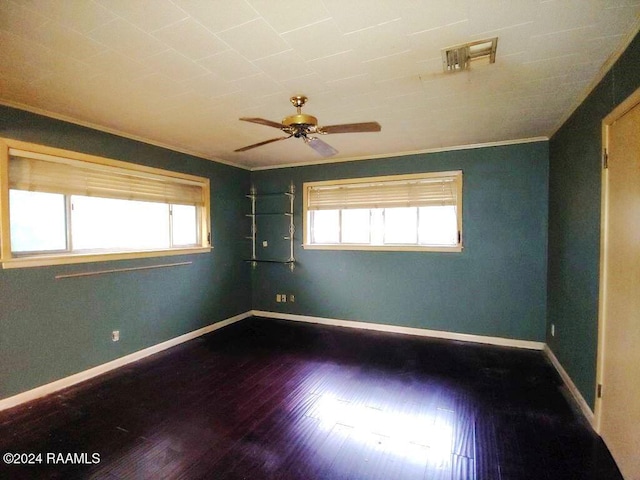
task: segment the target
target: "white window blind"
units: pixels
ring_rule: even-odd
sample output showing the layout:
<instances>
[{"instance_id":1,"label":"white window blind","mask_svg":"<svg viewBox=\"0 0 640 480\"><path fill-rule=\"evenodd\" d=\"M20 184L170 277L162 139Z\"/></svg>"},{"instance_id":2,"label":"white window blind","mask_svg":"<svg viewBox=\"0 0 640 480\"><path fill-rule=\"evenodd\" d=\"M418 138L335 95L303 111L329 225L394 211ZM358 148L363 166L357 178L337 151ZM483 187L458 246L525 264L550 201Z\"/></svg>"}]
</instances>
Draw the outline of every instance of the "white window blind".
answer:
<instances>
[{"instance_id":1,"label":"white window blind","mask_svg":"<svg viewBox=\"0 0 640 480\"><path fill-rule=\"evenodd\" d=\"M118 199L200 206L204 205L204 189L202 184L184 179L131 170L114 166L95 164L9 148L9 185L11 189Z\"/></svg>"},{"instance_id":2,"label":"white window blind","mask_svg":"<svg viewBox=\"0 0 640 480\"><path fill-rule=\"evenodd\" d=\"M414 180L396 180L312 186L308 189L307 204L307 210L327 210L373 208L420 207L429 206L456 206L458 201L457 196L460 175L445 175L432 178L426 178Z\"/></svg>"}]
</instances>

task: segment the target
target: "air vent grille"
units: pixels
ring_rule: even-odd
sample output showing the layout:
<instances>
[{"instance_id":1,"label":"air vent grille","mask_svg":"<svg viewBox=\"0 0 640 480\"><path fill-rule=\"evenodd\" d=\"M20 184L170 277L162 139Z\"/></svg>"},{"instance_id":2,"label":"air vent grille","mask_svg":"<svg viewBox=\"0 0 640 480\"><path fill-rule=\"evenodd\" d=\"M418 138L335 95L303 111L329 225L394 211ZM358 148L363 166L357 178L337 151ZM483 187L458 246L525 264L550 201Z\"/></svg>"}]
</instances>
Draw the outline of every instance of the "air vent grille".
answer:
<instances>
[{"instance_id":1,"label":"air vent grille","mask_svg":"<svg viewBox=\"0 0 640 480\"><path fill-rule=\"evenodd\" d=\"M493 38L476 41L447 48L442 50L443 68L445 72L455 72L469 69L472 62L490 64L495 62L498 36Z\"/></svg>"}]
</instances>

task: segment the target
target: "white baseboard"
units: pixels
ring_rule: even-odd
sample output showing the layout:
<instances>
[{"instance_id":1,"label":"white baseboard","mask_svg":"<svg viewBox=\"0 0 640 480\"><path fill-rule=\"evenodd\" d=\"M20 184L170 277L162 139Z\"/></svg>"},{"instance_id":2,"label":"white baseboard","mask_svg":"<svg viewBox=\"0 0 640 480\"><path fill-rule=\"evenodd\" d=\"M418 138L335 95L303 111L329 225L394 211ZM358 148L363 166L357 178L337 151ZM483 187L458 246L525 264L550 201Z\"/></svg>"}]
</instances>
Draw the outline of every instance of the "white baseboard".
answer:
<instances>
[{"instance_id":1,"label":"white baseboard","mask_svg":"<svg viewBox=\"0 0 640 480\"><path fill-rule=\"evenodd\" d=\"M580 392L551 349L545 343L544 351L547 357L558 372L564 383L573 397L577 405L584 416L592 426L596 426L594 422L595 418L594 413Z\"/></svg>"},{"instance_id":2,"label":"white baseboard","mask_svg":"<svg viewBox=\"0 0 640 480\"><path fill-rule=\"evenodd\" d=\"M255 316L311 323L385 332L453 340L494 345L537 350L543 350L546 345L542 342L530 341L459 333L383 324L318 317L257 310L250 312Z\"/></svg>"},{"instance_id":3,"label":"white baseboard","mask_svg":"<svg viewBox=\"0 0 640 480\"><path fill-rule=\"evenodd\" d=\"M556 369L587 420L593 425L594 419L594 414L590 407L558 360L548 346L542 342L502 338L459 333L382 324L283 313L257 310L252 310L196 330L92 368L1 400L0 401L0 411L34 400L95 377L167 349L250 317L254 316L359 329L403 334L416 336L436 338L544 351L550 361Z\"/></svg>"},{"instance_id":4,"label":"white baseboard","mask_svg":"<svg viewBox=\"0 0 640 480\"><path fill-rule=\"evenodd\" d=\"M167 349L211 332L252 316L251 310L243 313L182 335L147 348L127 355L106 363L21 393L4 399L0 400L0 410L8 409L23 403L34 400L100 375Z\"/></svg>"}]
</instances>

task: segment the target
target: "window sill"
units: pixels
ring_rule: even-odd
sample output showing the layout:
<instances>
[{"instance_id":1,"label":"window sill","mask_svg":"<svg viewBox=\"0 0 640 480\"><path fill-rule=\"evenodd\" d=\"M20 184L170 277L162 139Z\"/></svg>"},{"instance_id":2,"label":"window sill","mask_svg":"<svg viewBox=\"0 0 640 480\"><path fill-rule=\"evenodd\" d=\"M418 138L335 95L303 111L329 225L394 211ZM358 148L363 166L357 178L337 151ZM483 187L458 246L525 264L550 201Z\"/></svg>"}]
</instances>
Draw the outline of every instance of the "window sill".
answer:
<instances>
[{"instance_id":1,"label":"window sill","mask_svg":"<svg viewBox=\"0 0 640 480\"><path fill-rule=\"evenodd\" d=\"M165 250L141 251L106 253L42 255L27 257L16 257L1 261L3 269L23 268L72 264L122 260L147 258L191 254L209 253L213 247L193 247L191 248L185 248Z\"/></svg>"},{"instance_id":2,"label":"window sill","mask_svg":"<svg viewBox=\"0 0 640 480\"><path fill-rule=\"evenodd\" d=\"M434 252L457 253L462 252L463 248L461 245L453 246L431 246L409 245L382 245L334 244L303 244L302 247L306 250L334 250L379 251L405 251L409 252L413 251L420 252Z\"/></svg>"}]
</instances>

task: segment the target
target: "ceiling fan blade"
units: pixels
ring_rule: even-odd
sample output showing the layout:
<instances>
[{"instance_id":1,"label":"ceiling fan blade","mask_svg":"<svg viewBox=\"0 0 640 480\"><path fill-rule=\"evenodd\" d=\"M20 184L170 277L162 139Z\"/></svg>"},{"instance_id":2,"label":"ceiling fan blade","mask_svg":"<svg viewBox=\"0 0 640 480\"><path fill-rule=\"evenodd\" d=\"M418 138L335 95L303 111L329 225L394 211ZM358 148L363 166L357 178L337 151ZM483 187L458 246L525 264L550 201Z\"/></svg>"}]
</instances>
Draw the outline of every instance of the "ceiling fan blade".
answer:
<instances>
[{"instance_id":1,"label":"ceiling fan blade","mask_svg":"<svg viewBox=\"0 0 640 480\"><path fill-rule=\"evenodd\" d=\"M358 123L344 124L325 126L318 129L322 134L347 133L370 132L377 132L381 131L381 125L377 122L366 122L362 123Z\"/></svg>"},{"instance_id":2,"label":"ceiling fan blade","mask_svg":"<svg viewBox=\"0 0 640 480\"><path fill-rule=\"evenodd\" d=\"M280 129L285 128L286 128L286 126L280 123L265 119L252 117L244 117L239 119L239 120L248 122L255 123Z\"/></svg>"},{"instance_id":3,"label":"ceiling fan blade","mask_svg":"<svg viewBox=\"0 0 640 480\"><path fill-rule=\"evenodd\" d=\"M319 154L324 157L329 157L334 155L338 153L336 149L331 146L318 138L314 137L304 137L305 143L315 150Z\"/></svg>"},{"instance_id":4,"label":"ceiling fan blade","mask_svg":"<svg viewBox=\"0 0 640 480\"><path fill-rule=\"evenodd\" d=\"M287 139L291 137L292 136L288 136L284 137L280 137L264 141L234 150L236 152L242 152L274 142Z\"/></svg>"}]
</instances>

